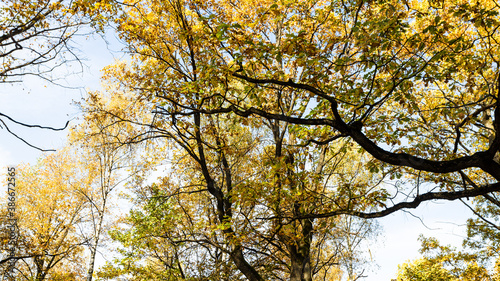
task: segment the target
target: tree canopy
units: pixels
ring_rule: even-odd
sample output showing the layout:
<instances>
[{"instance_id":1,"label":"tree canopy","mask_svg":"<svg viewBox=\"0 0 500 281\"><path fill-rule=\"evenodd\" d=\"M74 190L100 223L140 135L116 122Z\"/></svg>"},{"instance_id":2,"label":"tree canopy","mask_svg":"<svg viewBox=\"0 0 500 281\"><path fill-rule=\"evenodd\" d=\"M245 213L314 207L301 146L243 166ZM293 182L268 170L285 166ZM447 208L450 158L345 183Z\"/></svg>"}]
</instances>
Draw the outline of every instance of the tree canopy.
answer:
<instances>
[{"instance_id":1,"label":"tree canopy","mask_svg":"<svg viewBox=\"0 0 500 281\"><path fill-rule=\"evenodd\" d=\"M316 216L331 216L341 213L349 213L364 217L380 217L400 209L416 207L423 201L437 199L453 199L476 196L498 190L499 167L494 158L500 144L496 133L498 82L496 48L498 6L494 2L434 1L303 1L299 2L249 1L234 3L230 1L132 1L123 6L115 19L120 36L125 40L134 59L127 67L121 63L109 68L106 76L125 90L134 92L155 116L154 123L143 122L153 131L156 124L177 123L190 117L226 114L250 120L261 118L290 124L291 136L303 147L314 147L345 139L353 141L374 158L366 163L369 170L382 172L393 178L414 178L411 197L373 213L365 213L355 209L317 213ZM428 192L437 188L440 192Z\"/></svg>"}]
</instances>

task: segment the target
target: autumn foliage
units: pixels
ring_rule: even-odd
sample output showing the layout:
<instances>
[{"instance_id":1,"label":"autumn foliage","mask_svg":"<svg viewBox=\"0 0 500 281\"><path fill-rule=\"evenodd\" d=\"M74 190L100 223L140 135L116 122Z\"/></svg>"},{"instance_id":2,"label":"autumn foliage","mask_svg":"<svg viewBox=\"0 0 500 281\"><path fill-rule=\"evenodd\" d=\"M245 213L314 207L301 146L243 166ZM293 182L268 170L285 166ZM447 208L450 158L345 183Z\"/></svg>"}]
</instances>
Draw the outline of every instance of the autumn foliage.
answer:
<instances>
[{"instance_id":1,"label":"autumn foliage","mask_svg":"<svg viewBox=\"0 0 500 281\"><path fill-rule=\"evenodd\" d=\"M101 183L90 185L102 193L94 199L86 198L90 213L103 222L108 192L125 182L133 206L108 233L119 244L120 257L93 273L93 261L86 278L112 279L130 275L135 280L356 280L365 276L362 245L377 234L377 226L371 219L414 208L426 201L475 198L470 207L478 217L469 221L468 244L473 252L459 252L434 244L441 254L430 255L401 267L400 280L444 280L491 274L478 257L496 258L497 248L478 244L475 237L483 237L496 246L497 223L488 218L497 214L500 173L499 156L500 132L499 18L500 7L495 1L431 0L326 1L224 0L140 0L110 1L80 0L63 9L64 2L46 3L47 15L87 19L99 33L111 28L123 42L130 59L116 62L103 70L103 90L89 93L81 104L84 115L77 133L88 167L96 170ZM100 223L91 239L95 255L102 229ZM13 34L8 41L14 55L19 40ZM450 269L442 263L453 260L462 264ZM13 56L8 66L19 60ZM9 66L0 69L10 74Z\"/></svg>"}]
</instances>

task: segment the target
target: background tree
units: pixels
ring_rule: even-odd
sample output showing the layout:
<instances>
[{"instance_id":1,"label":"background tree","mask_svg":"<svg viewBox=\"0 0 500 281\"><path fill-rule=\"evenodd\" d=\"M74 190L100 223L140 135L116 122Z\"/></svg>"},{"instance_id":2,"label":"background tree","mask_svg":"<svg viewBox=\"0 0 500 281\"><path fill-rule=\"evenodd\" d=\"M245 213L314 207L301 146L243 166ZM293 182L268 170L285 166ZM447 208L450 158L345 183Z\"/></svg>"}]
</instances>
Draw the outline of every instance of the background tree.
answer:
<instances>
[{"instance_id":1,"label":"background tree","mask_svg":"<svg viewBox=\"0 0 500 281\"><path fill-rule=\"evenodd\" d=\"M87 202L78 189L84 189L88 187L94 176L91 170L82 169L80 163L70 151L62 150L56 154L49 155L41 159L37 165L31 166L26 165L18 168L19 173L17 178L16 197L19 233L14 274L20 280L77 280L83 277L83 267L81 267L84 242L78 234L78 226L83 223Z\"/></svg>"},{"instance_id":2,"label":"background tree","mask_svg":"<svg viewBox=\"0 0 500 281\"><path fill-rule=\"evenodd\" d=\"M467 237L464 241L464 247L468 248L480 258L482 262L486 262L498 266L498 262L500 258L499 247L499 234L500 226L498 217L500 205L498 199L499 194L496 192L475 198L472 202L463 201L474 212L474 216L467 221Z\"/></svg>"},{"instance_id":3,"label":"background tree","mask_svg":"<svg viewBox=\"0 0 500 281\"><path fill-rule=\"evenodd\" d=\"M399 267L399 271L398 278L392 280L402 281L433 280L446 281L457 280L444 268L442 263L436 263L427 259L418 259L413 262L404 264Z\"/></svg>"},{"instance_id":4,"label":"background tree","mask_svg":"<svg viewBox=\"0 0 500 281\"><path fill-rule=\"evenodd\" d=\"M498 271L499 254L498 249L499 236L498 219L498 213L499 209L498 200L498 192L488 194L474 198L471 202L467 201L463 201L471 210L475 216L467 221L467 236L463 241L463 245L462 249L456 249L449 246L442 246L435 238L420 238L422 245L420 252L425 255L422 259L400 266L399 278L403 280L415 280L410 278L410 272L417 271L428 276L433 276L433 272L437 268L452 280L496 280L499 278Z\"/></svg>"},{"instance_id":5,"label":"background tree","mask_svg":"<svg viewBox=\"0 0 500 281\"><path fill-rule=\"evenodd\" d=\"M405 281L416 280L482 280L497 280L496 274L487 270L488 265L484 263L484 256L468 253L465 251L458 251L454 248L440 245L436 239L432 238L425 238L421 236L420 238L422 245L420 252L425 256L410 263L406 263L400 266L397 280Z\"/></svg>"},{"instance_id":6,"label":"background tree","mask_svg":"<svg viewBox=\"0 0 500 281\"><path fill-rule=\"evenodd\" d=\"M132 169L129 169L129 164L133 162L130 151L124 146L117 145L114 141L113 135L109 135L102 133L107 125L104 120L97 118L90 113L84 115L83 122L71 130L70 143L79 153L79 160L95 169L94 180L87 186L78 190L87 201L88 205L87 212L88 217L85 225L82 229L82 234L90 251L86 280L91 281L93 277L95 265L95 260L98 250L107 234L107 228L108 218L112 205L113 191L127 180L130 176L125 176L128 172L133 175ZM111 133L108 129L107 133Z\"/></svg>"}]
</instances>

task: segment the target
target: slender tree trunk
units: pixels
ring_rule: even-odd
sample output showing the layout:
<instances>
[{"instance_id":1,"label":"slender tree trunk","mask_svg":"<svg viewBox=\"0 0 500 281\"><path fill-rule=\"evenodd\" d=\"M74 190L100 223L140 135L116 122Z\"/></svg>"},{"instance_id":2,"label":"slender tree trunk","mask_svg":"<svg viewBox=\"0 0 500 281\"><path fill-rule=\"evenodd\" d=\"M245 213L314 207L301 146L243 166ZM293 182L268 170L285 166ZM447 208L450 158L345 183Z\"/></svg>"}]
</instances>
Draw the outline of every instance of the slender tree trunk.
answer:
<instances>
[{"instance_id":1,"label":"slender tree trunk","mask_svg":"<svg viewBox=\"0 0 500 281\"><path fill-rule=\"evenodd\" d=\"M280 236L280 240L286 245L290 256L290 281L312 281L312 270L310 256L310 250L312 238L312 221L308 219L303 219L295 222L296 231L300 231L300 238L296 239L291 239L285 236ZM281 131L279 121L275 121L275 123L271 122L270 123L274 138L275 144L275 157L278 162L280 158L285 157L284 161L287 166L285 174L276 173L277 182L277 189L280 190L284 187L283 178L287 178L288 182L288 187L293 193L304 186L294 180L294 170L293 172L294 157L292 152L285 156L283 154L283 143L284 131ZM298 216L303 215L300 210L301 204L300 202L294 202L294 216ZM278 211L278 216L280 216L280 202L277 202L276 210Z\"/></svg>"},{"instance_id":2,"label":"slender tree trunk","mask_svg":"<svg viewBox=\"0 0 500 281\"><path fill-rule=\"evenodd\" d=\"M232 204L230 199L232 188L232 177L230 168L224 153L220 154L224 168L226 191L226 195L216 184L211 175L206 161L204 147L204 143L202 139L200 130L201 126L201 118L199 113L194 113L195 137L197 143L198 157L197 162L200 164L202 172L206 182L208 192L214 197L217 203L217 215L219 223L224 223L227 218L232 218ZM230 243L232 248L231 250L230 257L233 262L240 271L251 281L264 281L264 280L257 271L246 259L243 253L243 247L239 244ZM231 240L234 235L234 230L230 227L223 232L227 239ZM220 147L221 144L217 138L217 143Z\"/></svg>"},{"instance_id":3,"label":"slender tree trunk","mask_svg":"<svg viewBox=\"0 0 500 281\"><path fill-rule=\"evenodd\" d=\"M298 222L296 227L301 227L301 240L296 245L294 244L288 246L291 259L290 281L312 281L313 273L312 275L311 255L310 257L313 231L313 219L303 219ZM315 170L315 174L319 174L323 168L326 154L326 145L321 150L320 157ZM304 213L300 211L301 203L299 202L295 202L294 211L296 215L304 215ZM302 189L302 184L292 186L292 188Z\"/></svg>"},{"instance_id":4,"label":"slender tree trunk","mask_svg":"<svg viewBox=\"0 0 500 281\"><path fill-rule=\"evenodd\" d=\"M291 262L290 281L312 281L311 248L313 229L312 219L300 219L295 222L296 231L300 233L300 238L288 242L288 246ZM287 173L286 173L290 183L290 190L295 193L295 192L300 191L301 193L305 192L303 183L295 179L293 170L294 158L293 154L288 154L284 162L292 166L287 168ZM298 200L294 202L293 211L295 217L299 217L304 215L308 212L303 210L302 205L304 203Z\"/></svg>"},{"instance_id":5,"label":"slender tree trunk","mask_svg":"<svg viewBox=\"0 0 500 281\"><path fill-rule=\"evenodd\" d=\"M99 246L101 231L102 233L102 226L104 218L104 209L106 204L106 200L104 200L103 204L103 208L99 213L98 221L97 230L95 234L95 243L91 246L90 251L91 251L90 255L90 259L88 269L86 281L92 281L95 264L95 260L98 244Z\"/></svg>"}]
</instances>

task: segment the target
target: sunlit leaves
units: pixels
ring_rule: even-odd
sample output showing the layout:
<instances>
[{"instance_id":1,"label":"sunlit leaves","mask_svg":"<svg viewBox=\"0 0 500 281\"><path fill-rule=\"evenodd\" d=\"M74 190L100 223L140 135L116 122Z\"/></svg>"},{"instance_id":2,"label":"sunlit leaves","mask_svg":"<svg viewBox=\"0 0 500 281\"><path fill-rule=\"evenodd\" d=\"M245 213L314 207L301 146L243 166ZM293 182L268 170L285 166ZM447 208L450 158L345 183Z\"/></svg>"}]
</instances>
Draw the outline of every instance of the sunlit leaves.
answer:
<instances>
[{"instance_id":1,"label":"sunlit leaves","mask_svg":"<svg viewBox=\"0 0 500 281\"><path fill-rule=\"evenodd\" d=\"M465 252L459 251L449 246L443 246L434 238L425 238L421 236L419 240L423 243L420 251L425 256L412 262L405 263L399 266L399 272L396 280L400 281L437 280L496 280L495 274L487 271L487 264L483 263L481 257Z\"/></svg>"},{"instance_id":2,"label":"sunlit leaves","mask_svg":"<svg viewBox=\"0 0 500 281\"><path fill-rule=\"evenodd\" d=\"M132 57L129 63L118 62L105 70L105 82L110 86L106 94L94 94L90 101L97 110L96 118L110 118L110 127L125 123L129 129L115 136L118 143L134 143L164 140L170 149L171 173L154 191L168 199L162 204L172 204L174 198L184 221L182 234L214 251L228 251L233 260L243 247L254 250L250 260L256 264L267 264L265 274L287 271L275 260L284 260L295 253L317 250L316 240L307 238L313 233L313 217L338 212L378 211L389 207L398 194L406 194L404 201L436 189L452 192L491 182L491 177L477 167L492 159L479 159L477 152L487 150L496 128L488 120L495 106L497 61L497 7L493 2L469 3L462 1L275 1L262 0L242 1L128 1L116 7L117 14L112 18ZM148 204L161 208L154 199L148 198L147 204L141 206L144 216L140 218L145 227L161 226L172 218L167 210L158 215ZM463 166L449 168L446 161L460 158ZM335 218L328 218L326 226L334 230ZM261 280L247 271L240 269L249 279ZM167 239L179 241L179 236L173 234ZM146 245L150 255L155 248ZM237 265L248 265L240 259Z\"/></svg>"},{"instance_id":3,"label":"sunlit leaves","mask_svg":"<svg viewBox=\"0 0 500 281\"><path fill-rule=\"evenodd\" d=\"M17 255L26 257L16 264L17 272L34 280L48 278L55 280L62 280L66 278L83 278L84 261L83 256L85 239L79 235L79 228L86 219L86 213L87 201L84 194L92 182L94 175L91 169L87 170L83 169L75 154L68 150L63 150L55 154L44 156L36 165L23 165L19 170L17 189L17 207L19 234L19 242Z\"/></svg>"}]
</instances>

